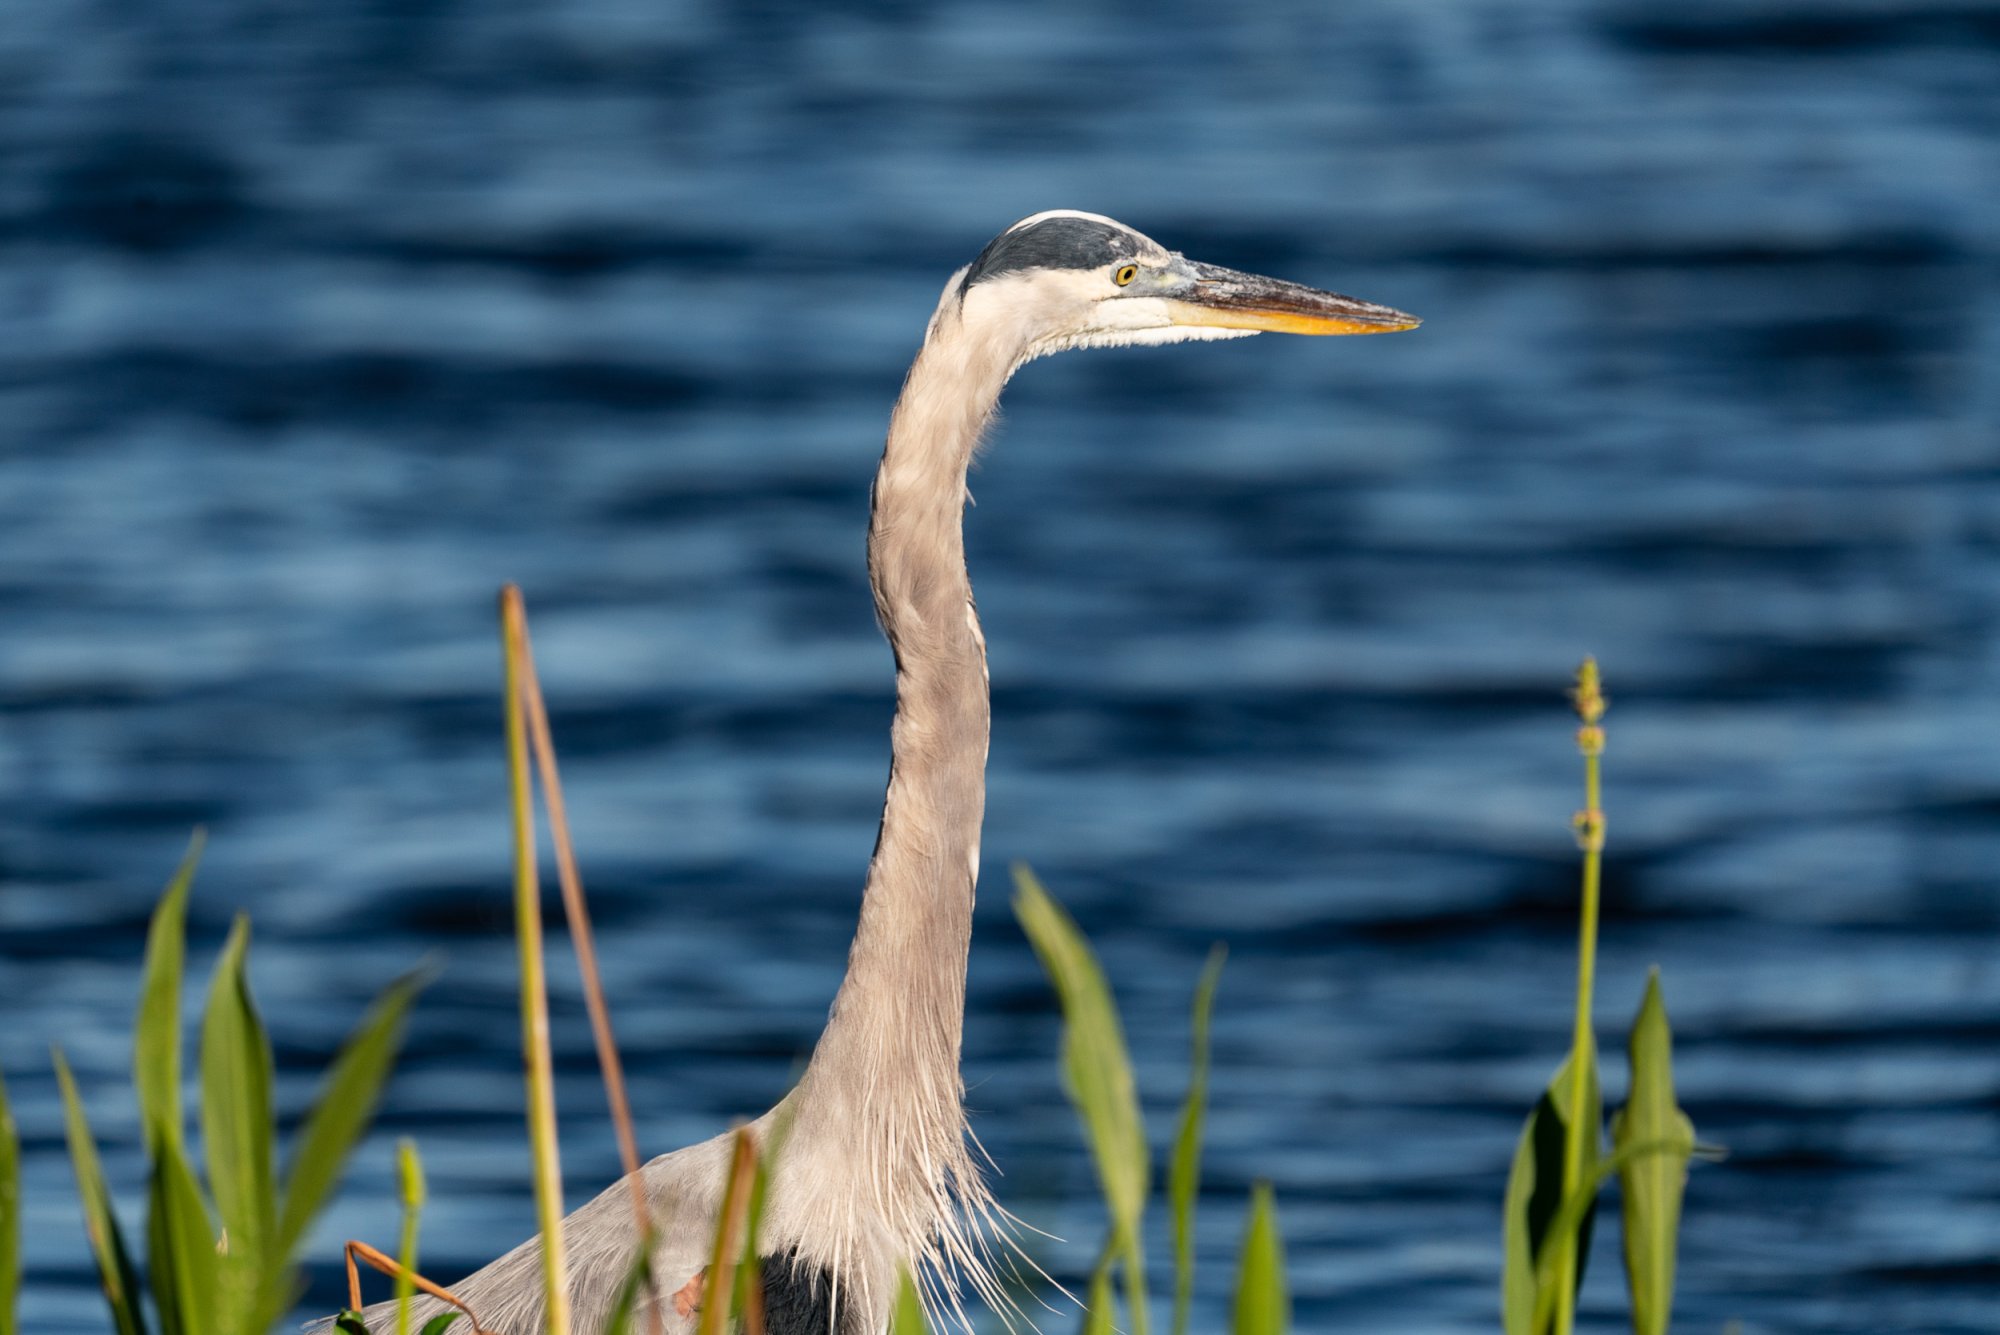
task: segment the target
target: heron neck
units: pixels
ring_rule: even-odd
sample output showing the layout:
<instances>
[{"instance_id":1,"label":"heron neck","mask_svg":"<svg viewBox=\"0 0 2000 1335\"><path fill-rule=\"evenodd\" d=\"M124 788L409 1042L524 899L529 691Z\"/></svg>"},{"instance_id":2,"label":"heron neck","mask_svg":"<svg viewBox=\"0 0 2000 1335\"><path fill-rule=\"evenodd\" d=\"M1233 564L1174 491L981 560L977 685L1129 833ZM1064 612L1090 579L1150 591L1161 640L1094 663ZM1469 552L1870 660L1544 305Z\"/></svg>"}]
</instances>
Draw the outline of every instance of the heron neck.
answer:
<instances>
[{"instance_id":1,"label":"heron neck","mask_svg":"<svg viewBox=\"0 0 2000 1335\"><path fill-rule=\"evenodd\" d=\"M962 528L966 474L974 447L1014 364L1007 352L967 333L949 296L941 308L895 407L874 489L867 558L878 617L895 655L897 692L889 786L845 978L806 1076L816 1097L858 1112L885 1099L903 1101L894 1116L903 1128L958 1143L962 1129L960 1057L967 955L978 866L990 713L985 649L965 565ZM858 1080L866 1087L831 1090Z\"/></svg>"}]
</instances>

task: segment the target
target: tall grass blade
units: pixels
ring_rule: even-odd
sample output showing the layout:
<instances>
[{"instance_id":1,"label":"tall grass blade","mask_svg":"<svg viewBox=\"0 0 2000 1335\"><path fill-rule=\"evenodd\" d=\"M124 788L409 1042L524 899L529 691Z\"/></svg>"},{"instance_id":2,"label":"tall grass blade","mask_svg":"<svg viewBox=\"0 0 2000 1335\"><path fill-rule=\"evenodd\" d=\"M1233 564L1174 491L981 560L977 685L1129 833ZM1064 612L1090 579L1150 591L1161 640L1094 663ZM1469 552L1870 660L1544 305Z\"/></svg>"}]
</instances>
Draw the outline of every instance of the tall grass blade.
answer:
<instances>
[{"instance_id":1,"label":"tall grass blade","mask_svg":"<svg viewBox=\"0 0 2000 1335\"><path fill-rule=\"evenodd\" d=\"M1254 1190L1241 1254L1234 1312L1233 1335L1285 1335L1291 1325L1291 1307L1285 1272L1285 1261L1272 1190L1268 1183L1258 1183Z\"/></svg>"},{"instance_id":2,"label":"tall grass blade","mask_svg":"<svg viewBox=\"0 0 2000 1335\"><path fill-rule=\"evenodd\" d=\"M1635 1335L1665 1335L1670 1323L1680 1213L1688 1158L1694 1147L1694 1126L1676 1102L1672 1072L1672 1038L1656 968L1649 975L1641 1005L1629 1038L1631 1082L1627 1103L1612 1123L1612 1145L1619 1151L1651 1142L1668 1141L1676 1151L1633 1158L1620 1169L1624 1255Z\"/></svg>"},{"instance_id":3,"label":"tall grass blade","mask_svg":"<svg viewBox=\"0 0 2000 1335\"><path fill-rule=\"evenodd\" d=\"M1015 911L1059 997L1064 1015L1063 1064L1066 1090L1086 1126L1112 1222L1113 1246L1123 1257L1132 1335L1145 1335L1148 1325L1141 1228L1150 1182L1151 1165L1122 1027L1100 966L1076 924L1025 867L1015 867Z\"/></svg>"},{"instance_id":4,"label":"tall grass blade","mask_svg":"<svg viewBox=\"0 0 2000 1335\"><path fill-rule=\"evenodd\" d=\"M270 1254L276 1218L272 1098L272 1057L269 1042L253 1002L246 971L250 932L248 916L238 915L216 966L203 1019L200 1057L202 1090L201 1121L209 1181L225 1242L216 1264L218 1287L209 1319L224 1329L245 1330L254 1326L264 1284L282 1273L281 1257Z\"/></svg>"},{"instance_id":5,"label":"tall grass blade","mask_svg":"<svg viewBox=\"0 0 2000 1335\"><path fill-rule=\"evenodd\" d=\"M139 1005L135 1019L133 1072L146 1144L160 1137L181 1145L184 1130L181 1102L181 1028L180 1005L184 970L186 906L192 881L205 845L205 833L197 828L180 865L155 908L149 928Z\"/></svg>"},{"instance_id":6,"label":"tall grass blade","mask_svg":"<svg viewBox=\"0 0 2000 1335\"><path fill-rule=\"evenodd\" d=\"M116 1335L145 1335L148 1329L135 1268L112 1208L96 1147L71 1070L59 1048L52 1055L65 1112L65 1131L83 1209L87 1237L99 1268L100 1283L111 1311Z\"/></svg>"},{"instance_id":7,"label":"tall grass blade","mask_svg":"<svg viewBox=\"0 0 2000 1335\"><path fill-rule=\"evenodd\" d=\"M1115 1335L1117 1314L1113 1270L1114 1256L1107 1251L1094 1268L1088 1290L1088 1298L1081 1328L1081 1335Z\"/></svg>"},{"instance_id":8,"label":"tall grass blade","mask_svg":"<svg viewBox=\"0 0 2000 1335\"><path fill-rule=\"evenodd\" d=\"M190 1161L181 1147L163 1142L155 1147L148 1189L148 1262L155 1307L164 1335L230 1335L241 1330L234 1315L219 1312L217 1279L218 1241Z\"/></svg>"},{"instance_id":9,"label":"tall grass blade","mask_svg":"<svg viewBox=\"0 0 2000 1335\"><path fill-rule=\"evenodd\" d=\"M1175 1277L1172 1335L1185 1335L1190 1315L1194 1270L1194 1214L1199 1191L1201 1145L1206 1112L1209 1072L1209 1035L1214 999L1226 953L1220 943L1213 948L1197 984L1191 1016L1191 1061L1189 1085L1180 1116L1169 1168L1169 1199L1172 1216Z\"/></svg>"},{"instance_id":10,"label":"tall grass blade","mask_svg":"<svg viewBox=\"0 0 2000 1335\"><path fill-rule=\"evenodd\" d=\"M569 1307L560 1169L557 1142L543 937L534 839L523 684L526 659L524 607L518 587L507 585L501 595L507 762L512 814L515 912L520 979L520 1002L531 1146L533 1157L548 1335L569 1335Z\"/></svg>"},{"instance_id":11,"label":"tall grass blade","mask_svg":"<svg viewBox=\"0 0 2000 1335\"><path fill-rule=\"evenodd\" d=\"M1505 1335L1541 1335L1547 1323L1536 1319L1538 1309L1545 1312L1536 1264L1552 1236L1568 1191L1564 1171L1574 1086L1572 1059L1565 1061L1538 1100L1523 1129L1509 1177L1503 1209L1503 1245L1502 1310ZM1601 1140L1601 1099L1594 1053L1585 1068L1584 1147L1585 1172L1577 1179L1581 1184L1594 1182ZM1586 1210L1574 1230L1575 1263L1571 1271L1571 1290L1580 1284L1594 1220L1594 1210Z\"/></svg>"},{"instance_id":12,"label":"tall grass blade","mask_svg":"<svg viewBox=\"0 0 2000 1335\"><path fill-rule=\"evenodd\" d=\"M324 1079L316 1101L295 1142L288 1165L273 1254L282 1257L292 1257L309 1226L332 1193L346 1159L365 1132L400 1044L410 1006L428 979L422 972L411 972L389 984L346 1040Z\"/></svg>"},{"instance_id":13,"label":"tall grass blade","mask_svg":"<svg viewBox=\"0 0 2000 1335\"><path fill-rule=\"evenodd\" d=\"M0 1335L18 1335L17 1306L20 1287L20 1239L19 1139L7 1095L4 1077L0 1077Z\"/></svg>"},{"instance_id":14,"label":"tall grass blade","mask_svg":"<svg viewBox=\"0 0 2000 1335\"><path fill-rule=\"evenodd\" d=\"M1516 1145L1503 1202L1503 1255L1501 1291L1503 1335L1540 1335L1534 1328L1537 1288L1535 1265L1536 1250L1528 1207L1534 1191L1548 1124L1557 1120L1546 1092L1532 1110Z\"/></svg>"}]
</instances>

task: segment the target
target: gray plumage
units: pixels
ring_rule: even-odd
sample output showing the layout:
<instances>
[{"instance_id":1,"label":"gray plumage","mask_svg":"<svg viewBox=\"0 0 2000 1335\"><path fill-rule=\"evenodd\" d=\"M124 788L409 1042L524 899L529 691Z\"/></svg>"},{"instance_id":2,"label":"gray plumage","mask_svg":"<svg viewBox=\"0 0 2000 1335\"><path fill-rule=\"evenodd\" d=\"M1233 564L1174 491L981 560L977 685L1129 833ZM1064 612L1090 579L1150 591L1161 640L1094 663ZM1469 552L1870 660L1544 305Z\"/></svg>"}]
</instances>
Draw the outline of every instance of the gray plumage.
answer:
<instances>
[{"instance_id":1,"label":"gray plumage","mask_svg":"<svg viewBox=\"0 0 2000 1335\"><path fill-rule=\"evenodd\" d=\"M961 1284L1005 1312L989 1252L1006 1228L972 1153L959 1067L967 956L978 864L989 726L986 654L964 561L962 524L967 466L1006 382L1029 359L1068 348L1237 337L1257 332L1362 333L1413 327L1413 317L1346 297L1194 263L1107 217L1062 210L1024 218L948 281L893 413L872 496L867 560L878 617L896 658L896 701L888 791L845 976L811 1060L793 1092L753 1124L763 1140L784 1125L760 1235L778 1323L822 1325L832 1335L875 1335L884 1329L901 1266L923 1275L933 1318L961 1315ZM730 1144L727 1134L652 1160L639 1171L661 1231L653 1262L661 1293L672 1293L705 1266L721 1200ZM630 1191L621 1181L568 1217L563 1227L576 1335L601 1332L629 1266L635 1239ZM454 1286L488 1330L530 1335L544 1328L538 1244L532 1239ZM666 1335L689 1335L694 1323L663 1303ZM393 1330L393 1304L367 1309L371 1331Z\"/></svg>"}]
</instances>

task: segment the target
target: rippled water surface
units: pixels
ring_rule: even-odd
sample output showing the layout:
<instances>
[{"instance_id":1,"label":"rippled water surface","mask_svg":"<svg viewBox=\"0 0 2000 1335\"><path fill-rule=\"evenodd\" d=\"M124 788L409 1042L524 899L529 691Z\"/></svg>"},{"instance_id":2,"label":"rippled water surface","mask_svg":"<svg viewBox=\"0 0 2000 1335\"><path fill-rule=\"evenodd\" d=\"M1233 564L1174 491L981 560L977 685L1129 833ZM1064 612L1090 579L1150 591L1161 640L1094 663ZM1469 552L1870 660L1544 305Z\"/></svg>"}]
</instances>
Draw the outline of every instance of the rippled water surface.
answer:
<instances>
[{"instance_id":1,"label":"rippled water surface","mask_svg":"<svg viewBox=\"0 0 2000 1335\"><path fill-rule=\"evenodd\" d=\"M428 1262L456 1275L530 1231L511 1004L493 590L525 586L649 1150L697 1140L776 1098L815 1034L840 971L886 771L891 663L870 618L860 534L885 415L943 278L1009 220L1054 205L1104 210L1201 259L1321 283L1425 315L1419 334L1092 353L1025 369L975 482L968 543L991 650L996 736L964 1059L979 1130L1059 1274L1085 1264L1097 1233L1089 1170L1056 1080L1056 1019L996 870L1030 860L1102 946L1164 1133L1182 1079L1186 996L1210 942L1228 941L1201 1256L1214 1325L1249 1181L1276 1182L1304 1329L1494 1330L1498 1197L1518 1122L1566 1042L1578 770L1561 690L1578 657L1599 654L1612 690L1603 1032L1614 1049L1650 963L1663 966L1686 1106L1730 1160L1694 1172L1680 1269L1683 1330L1988 1331L2000 1323L2000 243L2000 10L1987 3L1427 0L1347 5L756 5L215 2L54 7L0 31L0 1052L26 1141L30 1328L103 1330L62 1150L47 1043L76 1061L125 1200L140 1192L126 1037L145 913L194 823L213 835L194 910L201 958L244 907L289 1109L373 989L426 955L441 963L379 1126L316 1246L314 1304L333 1301L338 1239L391 1237L390 1137L417 1135L433 1173ZM558 977L567 1165L578 1200L614 1169L572 978ZM1614 1330L1622 1281L1601 1237L1585 1321Z\"/></svg>"}]
</instances>

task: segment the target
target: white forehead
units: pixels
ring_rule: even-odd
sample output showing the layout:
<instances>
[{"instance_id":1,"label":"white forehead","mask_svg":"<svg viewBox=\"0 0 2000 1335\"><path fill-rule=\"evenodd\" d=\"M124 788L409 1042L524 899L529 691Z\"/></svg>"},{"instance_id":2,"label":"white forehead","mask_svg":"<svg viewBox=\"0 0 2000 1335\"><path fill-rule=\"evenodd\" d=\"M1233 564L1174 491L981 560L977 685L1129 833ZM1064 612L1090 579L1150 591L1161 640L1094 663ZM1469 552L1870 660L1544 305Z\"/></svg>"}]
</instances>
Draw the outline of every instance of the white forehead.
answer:
<instances>
[{"instance_id":1,"label":"white forehead","mask_svg":"<svg viewBox=\"0 0 2000 1335\"><path fill-rule=\"evenodd\" d=\"M1040 212L1019 220L1006 229L1003 235L1055 218L1075 218L1105 224L1127 231L1133 230L1120 222L1104 215L1077 210L1058 209Z\"/></svg>"}]
</instances>

